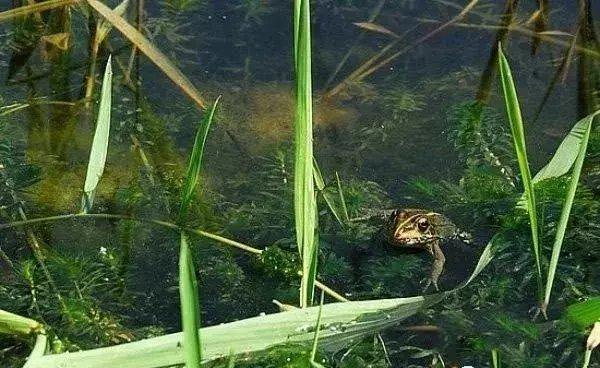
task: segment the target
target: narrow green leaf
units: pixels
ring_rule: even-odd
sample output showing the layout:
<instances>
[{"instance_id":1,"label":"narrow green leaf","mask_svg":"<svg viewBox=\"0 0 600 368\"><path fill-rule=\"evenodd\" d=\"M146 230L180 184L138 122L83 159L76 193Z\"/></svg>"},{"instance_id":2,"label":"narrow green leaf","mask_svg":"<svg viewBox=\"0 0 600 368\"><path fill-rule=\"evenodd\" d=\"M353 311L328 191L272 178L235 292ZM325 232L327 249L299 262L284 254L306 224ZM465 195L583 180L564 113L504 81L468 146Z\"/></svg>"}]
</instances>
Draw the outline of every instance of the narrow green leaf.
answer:
<instances>
[{"instance_id":1,"label":"narrow green leaf","mask_svg":"<svg viewBox=\"0 0 600 368\"><path fill-rule=\"evenodd\" d=\"M600 320L600 297L594 297L582 302L571 305L567 308L566 315L567 319L572 322L580 328L583 329L587 328L594 323Z\"/></svg>"},{"instance_id":2,"label":"narrow green leaf","mask_svg":"<svg viewBox=\"0 0 600 368\"><path fill-rule=\"evenodd\" d=\"M102 18L97 22L96 32L96 36L98 40L97 43L102 43L112 28L112 24L104 18ZM117 16L123 17L127 9L130 0L123 0L118 6L113 9L113 11Z\"/></svg>"},{"instance_id":3,"label":"narrow green leaf","mask_svg":"<svg viewBox=\"0 0 600 368\"><path fill-rule=\"evenodd\" d=\"M532 238L532 247L535 259L536 273L538 288L538 296L541 303L543 295L539 236L535 194L528 161L522 117L515 87L508 62L499 44L499 65L500 77L507 113L519 166L521 177L523 183L527 207L527 211L529 215Z\"/></svg>"},{"instance_id":4,"label":"narrow green leaf","mask_svg":"<svg viewBox=\"0 0 600 368\"><path fill-rule=\"evenodd\" d=\"M295 146L294 202L296 235L300 255L302 262L302 277L300 291L300 306L305 307L311 305L314 293L314 282L316 277L318 245L315 234L316 230L317 210L314 191L313 168L312 93L311 68L310 4L308 0L294 0L294 47L296 82Z\"/></svg>"},{"instance_id":5,"label":"narrow green leaf","mask_svg":"<svg viewBox=\"0 0 600 368\"><path fill-rule=\"evenodd\" d=\"M89 158L82 200L82 212L86 213L90 211L92 207L97 186L103 173L106 161L109 139L111 112L112 78L111 56L109 56L105 70L103 81L99 108L95 132Z\"/></svg>"},{"instance_id":6,"label":"narrow green leaf","mask_svg":"<svg viewBox=\"0 0 600 368\"><path fill-rule=\"evenodd\" d=\"M588 368L591 358L592 350L590 349L586 349L584 355L584 361L582 367L583 368Z\"/></svg>"},{"instance_id":7,"label":"narrow green leaf","mask_svg":"<svg viewBox=\"0 0 600 368\"><path fill-rule=\"evenodd\" d=\"M337 170L335 173L339 197L341 204L343 212L344 217L344 221L349 222L349 216L347 207L344 194L341 185L341 181L339 177Z\"/></svg>"},{"instance_id":8,"label":"narrow green leaf","mask_svg":"<svg viewBox=\"0 0 600 368\"><path fill-rule=\"evenodd\" d=\"M583 119L586 124L584 134L578 145L578 153L574 164L568 189L561 213L560 219L557 226L555 238L552 250L552 254L547 275L544 302L542 306L544 311L548 306L558 263L566 229L569 219L584 161L587 149L590 134L594 117L599 112L597 112Z\"/></svg>"},{"instance_id":9,"label":"narrow green leaf","mask_svg":"<svg viewBox=\"0 0 600 368\"><path fill-rule=\"evenodd\" d=\"M184 219L194 195L199 178L204 148L208 134L220 96L215 101L209 112L204 115L196 134L195 140L187 170L185 181L181 196L180 213L179 212L180 221Z\"/></svg>"},{"instance_id":10,"label":"narrow green leaf","mask_svg":"<svg viewBox=\"0 0 600 368\"><path fill-rule=\"evenodd\" d=\"M314 336L311 353L310 360L311 366L321 368L323 366L316 362L315 359L318 347L319 337L321 326L322 309L324 301L324 293L322 290L320 301L315 329Z\"/></svg>"},{"instance_id":11,"label":"narrow green leaf","mask_svg":"<svg viewBox=\"0 0 600 368\"><path fill-rule=\"evenodd\" d=\"M579 152L579 148L581 141L585 135L589 125L592 123L594 116L600 113L600 110L583 118L575 124L566 137L561 143L555 152L549 163L538 172L533 179L533 182L536 183L546 179L559 177L567 173L575 162Z\"/></svg>"},{"instance_id":12,"label":"narrow green leaf","mask_svg":"<svg viewBox=\"0 0 600 368\"><path fill-rule=\"evenodd\" d=\"M340 226L344 227L344 223L336 207L335 202L330 193L326 191L326 186L322 174L315 158L313 161L314 166L313 171L315 185L317 189L322 196L326 203L330 211L340 225Z\"/></svg>"},{"instance_id":13,"label":"narrow green leaf","mask_svg":"<svg viewBox=\"0 0 600 368\"><path fill-rule=\"evenodd\" d=\"M181 311L182 325L183 329L182 336L182 342L184 353L186 367L200 368L202 359L199 329L200 325L200 315L199 298L196 275L193 260L185 234L181 232L181 237L179 265L179 280Z\"/></svg>"},{"instance_id":14,"label":"narrow green leaf","mask_svg":"<svg viewBox=\"0 0 600 368\"><path fill-rule=\"evenodd\" d=\"M483 251L472 275L455 289L435 294L405 298L385 299L332 303L317 307L299 309L246 319L224 324L202 328L203 357L206 361L226 356L232 351L242 355L264 350L285 342L306 344L308 348L314 340L314 323L321 308L321 330L319 340L319 348L328 352L334 352L355 342L362 337L375 334L388 327L396 325L401 321L437 303L454 292L470 283L491 261L496 237L494 237ZM184 364L180 346L182 334L176 333L121 345L65 354L46 355L32 360L30 368L68 367L73 368L101 368L108 367L131 368L152 368L179 365Z\"/></svg>"},{"instance_id":15,"label":"narrow green leaf","mask_svg":"<svg viewBox=\"0 0 600 368\"><path fill-rule=\"evenodd\" d=\"M24 337L32 334L41 332L44 330L43 325L36 321L28 318L24 317L2 310L0 310L0 334L17 335Z\"/></svg>"}]
</instances>

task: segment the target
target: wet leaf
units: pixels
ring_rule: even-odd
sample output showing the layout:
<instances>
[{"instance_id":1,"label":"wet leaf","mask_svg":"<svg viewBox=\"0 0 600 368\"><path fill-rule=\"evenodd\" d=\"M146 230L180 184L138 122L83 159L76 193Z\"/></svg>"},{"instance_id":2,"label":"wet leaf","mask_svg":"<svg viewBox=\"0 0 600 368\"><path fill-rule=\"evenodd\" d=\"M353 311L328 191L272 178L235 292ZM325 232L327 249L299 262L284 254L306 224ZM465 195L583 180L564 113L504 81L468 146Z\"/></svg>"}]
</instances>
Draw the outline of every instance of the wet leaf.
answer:
<instances>
[{"instance_id":1,"label":"wet leaf","mask_svg":"<svg viewBox=\"0 0 600 368\"><path fill-rule=\"evenodd\" d=\"M206 361L230 355L232 351L241 355L263 350L282 343L301 343L308 347L314 340L314 326L321 308L321 330L319 340L320 348L326 352L336 351L353 343L364 336L373 335L384 329L395 325L418 312L437 303L457 290L466 286L487 266L493 257L494 245L497 237L494 237L485 248L471 276L453 290L429 295L400 298L331 303L322 306L299 309L251 318L201 329L203 358ZM150 368L184 364L181 349L182 333L176 333L116 346L63 354L48 355L31 360L28 368L42 368L65 366L72 368L99 368L103 367Z\"/></svg>"},{"instance_id":2,"label":"wet leaf","mask_svg":"<svg viewBox=\"0 0 600 368\"><path fill-rule=\"evenodd\" d=\"M82 199L82 212L86 213L90 211L93 205L94 198L97 187L103 173L106 161L108 147L111 115L112 76L111 57L109 56L106 67L103 80L100 102L95 132L90 153L84 187L84 193Z\"/></svg>"},{"instance_id":3,"label":"wet leaf","mask_svg":"<svg viewBox=\"0 0 600 368\"><path fill-rule=\"evenodd\" d=\"M561 249L575 196L585 157L594 118L600 111L590 115L582 120L584 123L580 128L585 129L577 144L574 143L570 146L559 146L559 149L563 148L572 152L571 155L575 155L575 159L567 193L564 202L559 221L557 227L546 283L544 302L542 307L544 311L548 306L558 263ZM551 172L549 169L545 172Z\"/></svg>"},{"instance_id":4,"label":"wet leaf","mask_svg":"<svg viewBox=\"0 0 600 368\"><path fill-rule=\"evenodd\" d=\"M600 318L600 297L595 297L582 302L571 305L567 308L566 315L567 319L575 324L580 328L583 329L587 328L595 322L597 322Z\"/></svg>"}]
</instances>

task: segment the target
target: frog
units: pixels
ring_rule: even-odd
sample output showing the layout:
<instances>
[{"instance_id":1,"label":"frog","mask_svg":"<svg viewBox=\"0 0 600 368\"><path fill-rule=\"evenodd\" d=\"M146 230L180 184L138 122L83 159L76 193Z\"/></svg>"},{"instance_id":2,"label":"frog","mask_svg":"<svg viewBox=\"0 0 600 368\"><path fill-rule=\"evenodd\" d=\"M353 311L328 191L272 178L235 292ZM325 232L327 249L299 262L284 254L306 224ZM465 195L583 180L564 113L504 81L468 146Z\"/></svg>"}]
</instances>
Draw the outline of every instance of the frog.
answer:
<instances>
[{"instance_id":1,"label":"frog","mask_svg":"<svg viewBox=\"0 0 600 368\"><path fill-rule=\"evenodd\" d=\"M436 291L439 291L438 280L443 271L446 258L442 249L443 244L452 240L459 240L467 244L472 244L472 236L468 233L461 230L447 217L439 213L424 209L408 208L389 210L382 230L384 241L390 246L397 249L405 249L427 251L433 258L433 262L429 277L423 291L426 291L432 284Z\"/></svg>"}]
</instances>

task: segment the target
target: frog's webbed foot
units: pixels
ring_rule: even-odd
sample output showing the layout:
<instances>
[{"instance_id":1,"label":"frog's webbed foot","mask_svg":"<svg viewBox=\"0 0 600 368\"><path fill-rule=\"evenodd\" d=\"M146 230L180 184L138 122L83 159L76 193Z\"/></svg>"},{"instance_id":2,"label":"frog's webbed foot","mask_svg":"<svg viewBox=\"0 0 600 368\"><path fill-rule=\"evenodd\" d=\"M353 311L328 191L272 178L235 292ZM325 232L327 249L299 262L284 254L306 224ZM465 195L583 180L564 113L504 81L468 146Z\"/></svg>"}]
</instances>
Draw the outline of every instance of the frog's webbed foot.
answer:
<instances>
[{"instance_id":1,"label":"frog's webbed foot","mask_svg":"<svg viewBox=\"0 0 600 368\"><path fill-rule=\"evenodd\" d=\"M421 284L425 284L425 285L422 290L422 293L425 294L430 287L430 286L434 285L432 286L434 287L436 292L440 291L439 290L437 279L434 280L432 277L430 277L423 279L421 282Z\"/></svg>"}]
</instances>

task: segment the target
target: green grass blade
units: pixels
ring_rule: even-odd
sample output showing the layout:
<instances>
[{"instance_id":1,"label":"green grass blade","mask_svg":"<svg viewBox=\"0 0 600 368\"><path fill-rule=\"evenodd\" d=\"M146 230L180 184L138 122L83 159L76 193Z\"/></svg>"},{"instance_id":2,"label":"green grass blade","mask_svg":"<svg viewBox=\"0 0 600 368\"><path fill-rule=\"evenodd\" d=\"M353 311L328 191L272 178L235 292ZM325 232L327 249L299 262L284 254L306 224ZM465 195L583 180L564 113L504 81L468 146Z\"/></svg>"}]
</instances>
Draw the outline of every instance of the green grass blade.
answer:
<instances>
[{"instance_id":1,"label":"green grass blade","mask_svg":"<svg viewBox=\"0 0 600 368\"><path fill-rule=\"evenodd\" d=\"M43 325L36 321L28 318L24 317L2 310L0 310L0 334L17 335L22 337L26 337L32 334L39 333L44 331Z\"/></svg>"},{"instance_id":2,"label":"green grass blade","mask_svg":"<svg viewBox=\"0 0 600 368\"><path fill-rule=\"evenodd\" d=\"M340 226L344 227L344 223L337 208L336 207L335 202L330 193L326 191L326 186L321 172L316 160L312 160L314 165L313 170L314 180L316 188L320 193L325 201L330 211L340 225Z\"/></svg>"},{"instance_id":3,"label":"green grass blade","mask_svg":"<svg viewBox=\"0 0 600 368\"><path fill-rule=\"evenodd\" d=\"M295 142L295 150L294 201L296 234L299 251L302 261L302 277L300 291L300 306L305 307L311 305L314 293L314 283L316 276L316 266L318 247L315 235L317 210L314 190L313 171L312 98L311 65L310 5L308 0L294 0L294 35L296 87Z\"/></svg>"},{"instance_id":4,"label":"green grass blade","mask_svg":"<svg viewBox=\"0 0 600 368\"><path fill-rule=\"evenodd\" d=\"M501 368L501 365L499 353L498 349L492 349L491 356L491 358L492 368Z\"/></svg>"},{"instance_id":5,"label":"green grass blade","mask_svg":"<svg viewBox=\"0 0 600 368\"><path fill-rule=\"evenodd\" d=\"M364 336L373 335L388 327L396 325L401 321L437 303L466 285L476 277L489 263L493 257L495 237L484 249L470 277L452 290L435 294L403 298L356 301L326 304L321 307L299 309L241 320L224 324L201 328L203 357L206 361L227 356L232 351L243 356L267 349L282 343L303 343L309 348L314 339L314 331L309 327L313 325L321 308L321 325L326 326L333 326L337 328L322 328L319 338L319 348L326 352L334 352L355 343ZM31 360L31 368L65 367L74 368L100 368L109 367L132 368L153 368L179 365L183 364L180 345L183 334L177 333L115 346L63 354L48 355Z\"/></svg>"},{"instance_id":6,"label":"green grass blade","mask_svg":"<svg viewBox=\"0 0 600 368\"><path fill-rule=\"evenodd\" d=\"M89 158L82 200L82 212L87 213L92 207L97 186L103 173L106 161L109 139L111 112L112 78L112 74L111 57L109 56L104 74L98 115L96 125L96 127Z\"/></svg>"},{"instance_id":7,"label":"green grass blade","mask_svg":"<svg viewBox=\"0 0 600 368\"><path fill-rule=\"evenodd\" d=\"M310 364L314 367L321 368L323 366L315 361L315 359L318 347L319 337L320 331L321 329L322 309L324 301L324 292L321 293L320 303L317 316L317 320L315 328L314 336L311 353L310 360Z\"/></svg>"},{"instance_id":8,"label":"green grass blade","mask_svg":"<svg viewBox=\"0 0 600 368\"><path fill-rule=\"evenodd\" d=\"M103 18L97 22L96 36L98 39L97 43L102 43L112 28L112 24ZM121 17L123 17L126 11L129 4L129 0L123 0L118 6L113 9L114 13Z\"/></svg>"},{"instance_id":9,"label":"green grass blade","mask_svg":"<svg viewBox=\"0 0 600 368\"><path fill-rule=\"evenodd\" d=\"M592 350L590 349L586 349L584 355L584 361L582 367L583 368L588 368L591 358Z\"/></svg>"},{"instance_id":10,"label":"green grass blade","mask_svg":"<svg viewBox=\"0 0 600 368\"><path fill-rule=\"evenodd\" d=\"M549 303L554 279L565 234L575 196L585 157L594 118L597 112L583 119L586 124L584 134L579 143L578 148L576 146L572 148L578 152L574 163L568 190L564 202L557 228L550 261L546 283L544 301L542 308L545 311Z\"/></svg>"},{"instance_id":11,"label":"green grass blade","mask_svg":"<svg viewBox=\"0 0 600 368\"><path fill-rule=\"evenodd\" d=\"M200 313L198 289L195 270L193 260L185 234L181 232L181 243L179 263L179 280L181 311L183 333L182 340L186 367L200 368L202 359L199 330L200 324Z\"/></svg>"},{"instance_id":12,"label":"green grass blade","mask_svg":"<svg viewBox=\"0 0 600 368\"><path fill-rule=\"evenodd\" d=\"M220 96L215 101L210 111L206 113L200 124L196 135L195 140L187 170L185 181L181 196L181 200L179 216L180 221L184 219L194 195L199 178L203 153L207 137Z\"/></svg>"},{"instance_id":13,"label":"green grass blade","mask_svg":"<svg viewBox=\"0 0 600 368\"><path fill-rule=\"evenodd\" d=\"M341 185L341 181L337 171L335 173L336 177L336 181L338 190L338 193L345 221L348 222L350 221L347 207L344 194Z\"/></svg>"},{"instance_id":14,"label":"green grass blade","mask_svg":"<svg viewBox=\"0 0 600 368\"><path fill-rule=\"evenodd\" d=\"M528 214L529 214L530 223L532 238L532 247L534 255L538 288L538 296L541 303L543 294L538 224L535 194L528 161L522 117L515 87L511 73L510 66L499 44L499 65L500 77L507 113L519 166L521 177L523 182Z\"/></svg>"},{"instance_id":15,"label":"green grass blade","mask_svg":"<svg viewBox=\"0 0 600 368\"><path fill-rule=\"evenodd\" d=\"M569 306L566 312L566 318L571 322L575 324L578 328L585 329L596 322L600 320L600 297L594 297L582 302L577 303Z\"/></svg>"}]
</instances>

